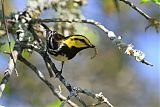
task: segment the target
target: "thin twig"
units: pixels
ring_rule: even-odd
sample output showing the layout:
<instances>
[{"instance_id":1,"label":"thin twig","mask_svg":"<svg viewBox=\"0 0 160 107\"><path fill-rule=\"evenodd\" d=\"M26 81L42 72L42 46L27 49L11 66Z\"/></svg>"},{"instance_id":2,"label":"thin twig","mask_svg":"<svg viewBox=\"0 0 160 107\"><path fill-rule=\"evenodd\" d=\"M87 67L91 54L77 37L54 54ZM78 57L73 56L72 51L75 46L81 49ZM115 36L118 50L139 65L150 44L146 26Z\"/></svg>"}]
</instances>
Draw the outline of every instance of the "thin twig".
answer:
<instances>
[{"instance_id":1,"label":"thin twig","mask_svg":"<svg viewBox=\"0 0 160 107\"><path fill-rule=\"evenodd\" d=\"M16 44L13 51L12 50L13 60L10 56L9 64L8 62L8 67L5 71L4 76L1 81L0 86L0 97L1 97L6 85L9 80L10 77L12 73L15 69L14 61L17 61L17 56L18 58L19 53L21 53L21 48L17 46L19 45Z\"/></svg>"},{"instance_id":2,"label":"thin twig","mask_svg":"<svg viewBox=\"0 0 160 107\"><path fill-rule=\"evenodd\" d=\"M49 63L45 61L45 64L48 70L50 77L54 77L53 73L52 68L51 68Z\"/></svg>"},{"instance_id":3,"label":"thin twig","mask_svg":"<svg viewBox=\"0 0 160 107\"><path fill-rule=\"evenodd\" d=\"M152 18L144 12L136 6L131 2L127 0L119 0L123 2L124 2L124 3L129 5L130 6L140 14L146 18L148 20L150 20Z\"/></svg>"},{"instance_id":4,"label":"thin twig","mask_svg":"<svg viewBox=\"0 0 160 107\"><path fill-rule=\"evenodd\" d=\"M2 13L4 25L7 36L7 38L9 46L9 50L11 54L11 58L13 59L15 72L18 77L18 73L16 69L16 64L14 60L14 59L11 48L11 42L8 31L7 24L5 17L4 8L4 0L1 0L2 9Z\"/></svg>"},{"instance_id":5,"label":"thin twig","mask_svg":"<svg viewBox=\"0 0 160 107\"><path fill-rule=\"evenodd\" d=\"M99 94L95 94L87 90L82 89L79 87L78 87L74 89L78 92L76 93L81 93L91 97L99 101L98 102L97 104L93 104L92 107L94 105L98 105L104 103L109 107L114 107L108 100L106 97L105 98L101 91Z\"/></svg>"},{"instance_id":6,"label":"thin twig","mask_svg":"<svg viewBox=\"0 0 160 107\"><path fill-rule=\"evenodd\" d=\"M151 17L144 12L136 6L131 2L127 0L119 0L130 6L131 7L140 14L148 20L149 25L146 27L145 26L145 31L150 27L154 27L157 33L159 33L160 24L160 20L159 22L158 18Z\"/></svg>"},{"instance_id":7,"label":"thin twig","mask_svg":"<svg viewBox=\"0 0 160 107\"><path fill-rule=\"evenodd\" d=\"M61 91L57 91L53 85L45 78L43 73L39 70L36 68L38 67L36 67L28 61L23 57L20 55L19 55L18 59L23 63L26 65L35 72L40 79L47 85L55 96L57 96L57 99L58 97L61 101L65 101L67 98L63 96L60 92ZM70 100L67 100L67 103L73 107L77 107L79 106Z\"/></svg>"}]
</instances>

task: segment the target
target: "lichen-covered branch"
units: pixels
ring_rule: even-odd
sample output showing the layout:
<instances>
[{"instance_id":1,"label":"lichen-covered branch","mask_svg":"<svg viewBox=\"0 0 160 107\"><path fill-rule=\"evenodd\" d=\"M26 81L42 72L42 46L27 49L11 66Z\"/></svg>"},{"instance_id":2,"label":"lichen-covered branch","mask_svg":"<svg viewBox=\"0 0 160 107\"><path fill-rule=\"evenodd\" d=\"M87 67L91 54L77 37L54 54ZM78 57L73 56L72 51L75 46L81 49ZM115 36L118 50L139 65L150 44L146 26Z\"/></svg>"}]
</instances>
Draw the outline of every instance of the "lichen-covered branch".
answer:
<instances>
[{"instance_id":1,"label":"lichen-covered branch","mask_svg":"<svg viewBox=\"0 0 160 107\"><path fill-rule=\"evenodd\" d=\"M36 68L38 67L36 67L24 58L20 55L19 54L18 60L19 60L34 71L37 75L50 89L54 95L62 101L66 101L64 100L68 99L61 94L61 90L59 90L55 89L55 88L45 77L41 71ZM79 106L70 100L67 100L67 103L73 107L77 107Z\"/></svg>"},{"instance_id":2,"label":"lichen-covered branch","mask_svg":"<svg viewBox=\"0 0 160 107\"><path fill-rule=\"evenodd\" d=\"M58 75L57 77L61 82L67 89L70 93L70 94L67 98L65 102L62 103L60 107L63 107L66 101L70 99L71 97L75 97L84 107L88 107L87 106L83 100L81 99L80 98L77 93L74 89L74 88L62 75ZM45 56L42 52L41 55L43 55L43 57L44 61L48 63L49 65L50 63L50 66L56 75L59 71L56 69L56 68L54 63L53 63L49 57L49 55L45 54Z\"/></svg>"},{"instance_id":3,"label":"lichen-covered branch","mask_svg":"<svg viewBox=\"0 0 160 107\"><path fill-rule=\"evenodd\" d=\"M11 51L11 41L9 35L8 29L7 22L5 15L4 8L4 0L1 0L2 12L3 21L4 25L5 32L7 36L8 43L9 47L9 50L11 54L10 55L13 60L14 66L14 72L15 70L17 77L18 75L18 74L16 70L16 69L15 65L16 67L15 58L14 59L13 55Z\"/></svg>"},{"instance_id":4,"label":"lichen-covered branch","mask_svg":"<svg viewBox=\"0 0 160 107\"><path fill-rule=\"evenodd\" d=\"M13 60L11 56L9 60L8 66L4 73L4 76L1 81L0 86L0 99L7 83L8 82L10 77L12 73L12 72L16 70L15 67L15 63L17 60L18 56L21 52L21 48L16 44L12 52L13 53L9 53L12 54L14 59Z\"/></svg>"}]
</instances>

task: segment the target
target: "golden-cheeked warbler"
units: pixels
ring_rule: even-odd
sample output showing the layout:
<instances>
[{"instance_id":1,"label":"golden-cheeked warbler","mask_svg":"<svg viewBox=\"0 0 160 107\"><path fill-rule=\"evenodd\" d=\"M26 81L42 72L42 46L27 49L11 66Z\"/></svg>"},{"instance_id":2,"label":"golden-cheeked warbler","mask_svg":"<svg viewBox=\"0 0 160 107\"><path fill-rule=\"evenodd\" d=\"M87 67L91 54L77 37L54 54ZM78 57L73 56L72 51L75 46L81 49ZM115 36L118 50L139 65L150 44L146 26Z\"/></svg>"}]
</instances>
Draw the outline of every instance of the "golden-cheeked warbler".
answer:
<instances>
[{"instance_id":1,"label":"golden-cheeked warbler","mask_svg":"<svg viewBox=\"0 0 160 107\"><path fill-rule=\"evenodd\" d=\"M62 65L61 69L60 74L62 73L63 65L64 65L64 61L70 60L71 59L76 56L76 54L80 51L84 49L91 48L95 48L95 47L89 40L89 39L82 35L71 35L66 37L59 33L55 31L50 30L45 24L42 24L42 25L46 30L47 46L47 50L50 55L52 55L52 56L55 60L62 61Z\"/></svg>"},{"instance_id":2,"label":"golden-cheeked warbler","mask_svg":"<svg viewBox=\"0 0 160 107\"><path fill-rule=\"evenodd\" d=\"M89 41L89 39L82 35L71 35L66 37L59 33L55 31L50 30L45 24L41 23L42 24L34 24L33 27L35 31L36 34L42 39L46 38L46 42L47 52L55 59L59 61L62 61L62 65L60 73L62 73L63 66L65 61L69 60L76 56L76 54L80 51L84 49L90 48L94 48L96 53L95 54L92 58L95 57L95 56L97 53L95 46ZM13 16L12 20L16 22L20 22L28 26L28 22L31 20L33 15L29 15L31 14L27 11L24 11L19 13L14 16ZM23 36L24 32L22 28L22 31L21 29L16 32L18 36L19 37Z\"/></svg>"}]
</instances>

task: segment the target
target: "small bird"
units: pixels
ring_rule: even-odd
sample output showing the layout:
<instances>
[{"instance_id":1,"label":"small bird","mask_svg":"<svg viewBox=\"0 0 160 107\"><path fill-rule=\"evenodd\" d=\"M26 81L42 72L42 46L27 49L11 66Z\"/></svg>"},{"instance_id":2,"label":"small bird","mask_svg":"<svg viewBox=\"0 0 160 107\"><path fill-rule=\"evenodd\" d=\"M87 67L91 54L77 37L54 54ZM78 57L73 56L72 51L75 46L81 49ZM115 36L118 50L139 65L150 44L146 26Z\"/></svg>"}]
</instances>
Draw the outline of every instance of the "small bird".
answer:
<instances>
[{"instance_id":1,"label":"small bird","mask_svg":"<svg viewBox=\"0 0 160 107\"><path fill-rule=\"evenodd\" d=\"M89 40L89 39L82 35L71 35L66 37L59 33L55 31L50 30L45 24L42 24L42 25L46 30L46 38L47 50L50 55L52 55L53 58L58 61L62 61L61 71L60 71L58 75L62 73L63 66L65 61L67 61L75 57L78 52L84 49L91 48L95 48L95 47ZM57 74L56 75L57 77Z\"/></svg>"}]
</instances>

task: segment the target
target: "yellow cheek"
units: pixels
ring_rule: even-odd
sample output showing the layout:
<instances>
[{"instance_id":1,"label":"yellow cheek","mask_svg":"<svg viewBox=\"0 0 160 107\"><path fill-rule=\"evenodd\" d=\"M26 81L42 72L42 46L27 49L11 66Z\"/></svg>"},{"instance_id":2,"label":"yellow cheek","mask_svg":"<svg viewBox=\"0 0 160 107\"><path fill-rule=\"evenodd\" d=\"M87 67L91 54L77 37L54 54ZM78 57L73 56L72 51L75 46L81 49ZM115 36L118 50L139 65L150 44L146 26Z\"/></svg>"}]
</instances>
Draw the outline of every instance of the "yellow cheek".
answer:
<instances>
[{"instance_id":1,"label":"yellow cheek","mask_svg":"<svg viewBox=\"0 0 160 107\"><path fill-rule=\"evenodd\" d=\"M77 48L87 47L85 46L87 45L79 41L75 41L70 39L66 40L65 41L65 42L70 49L72 46L73 46Z\"/></svg>"},{"instance_id":2,"label":"yellow cheek","mask_svg":"<svg viewBox=\"0 0 160 107\"><path fill-rule=\"evenodd\" d=\"M73 42L69 39L67 40L65 40L65 42L70 49L73 45Z\"/></svg>"}]
</instances>

